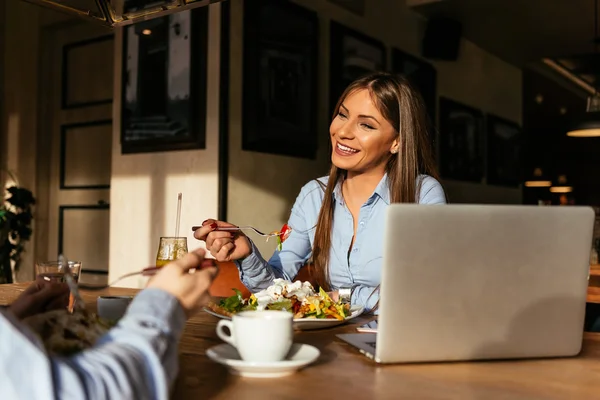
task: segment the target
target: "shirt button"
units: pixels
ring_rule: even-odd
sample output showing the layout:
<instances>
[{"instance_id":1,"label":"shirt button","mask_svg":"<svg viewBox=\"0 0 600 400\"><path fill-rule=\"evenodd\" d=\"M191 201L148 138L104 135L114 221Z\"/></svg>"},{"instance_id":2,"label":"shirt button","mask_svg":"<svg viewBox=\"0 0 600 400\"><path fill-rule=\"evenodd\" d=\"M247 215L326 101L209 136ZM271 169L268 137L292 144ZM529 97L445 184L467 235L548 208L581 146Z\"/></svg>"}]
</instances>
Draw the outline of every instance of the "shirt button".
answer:
<instances>
[{"instance_id":1,"label":"shirt button","mask_svg":"<svg viewBox=\"0 0 600 400\"><path fill-rule=\"evenodd\" d=\"M361 221L360 224L362 226L364 226L364 221Z\"/></svg>"},{"instance_id":2,"label":"shirt button","mask_svg":"<svg viewBox=\"0 0 600 400\"><path fill-rule=\"evenodd\" d=\"M354 248L353 251L354 252L358 252L358 248Z\"/></svg>"}]
</instances>

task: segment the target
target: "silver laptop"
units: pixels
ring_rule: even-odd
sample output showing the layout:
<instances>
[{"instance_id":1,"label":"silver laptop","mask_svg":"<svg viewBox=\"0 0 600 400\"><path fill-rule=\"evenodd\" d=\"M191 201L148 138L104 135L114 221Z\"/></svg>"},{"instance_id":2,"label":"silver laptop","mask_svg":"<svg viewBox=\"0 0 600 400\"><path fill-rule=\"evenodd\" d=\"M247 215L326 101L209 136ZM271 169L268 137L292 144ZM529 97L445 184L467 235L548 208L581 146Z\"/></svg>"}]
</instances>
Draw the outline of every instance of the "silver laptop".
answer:
<instances>
[{"instance_id":1,"label":"silver laptop","mask_svg":"<svg viewBox=\"0 0 600 400\"><path fill-rule=\"evenodd\" d=\"M591 208L570 206L559 207L467 205L427 206L394 204L388 208L385 228L382 275L377 333L362 333L337 335L342 339L355 346L378 363L420 362L567 356L577 355L581 350L592 238L595 215Z\"/></svg>"}]
</instances>

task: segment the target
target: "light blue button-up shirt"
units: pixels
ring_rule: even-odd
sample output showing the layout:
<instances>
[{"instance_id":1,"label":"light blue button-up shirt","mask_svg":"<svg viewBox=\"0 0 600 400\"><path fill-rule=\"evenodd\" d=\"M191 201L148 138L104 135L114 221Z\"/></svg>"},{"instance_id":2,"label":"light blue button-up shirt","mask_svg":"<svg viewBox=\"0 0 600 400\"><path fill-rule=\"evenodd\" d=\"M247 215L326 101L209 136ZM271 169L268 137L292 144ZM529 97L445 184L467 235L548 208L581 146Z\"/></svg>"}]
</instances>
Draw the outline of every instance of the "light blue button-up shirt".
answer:
<instances>
[{"instance_id":1,"label":"light blue button-up shirt","mask_svg":"<svg viewBox=\"0 0 600 400\"><path fill-rule=\"evenodd\" d=\"M167 400L178 371L178 344L185 325L185 317L183 309L176 298L164 291L152 288L143 290L133 301L128 310L117 326L104 335L93 348L71 357L49 357L37 337L9 313L0 313L0 399L22 400L79 400L83 399L122 400L134 399Z\"/></svg>"},{"instance_id":2,"label":"light blue button-up shirt","mask_svg":"<svg viewBox=\"0 0 600 400\"><path fill-rule=\"evenodd\" d=\"M344 201L339 183L335 188L334 195L335 202L329 264L330 282L334 290L344 287L354 287L351 303L364 306L368 310L374 307L379 298L376 288L381 283L381 275L383 244L383 231L386 207L391 203L387 175L382 179L370 197L362 206L359 213L357 230L352 250L348 254L354 233L353 218ZM252 242L253 253L243 260L236 262L242 282L250 291L255 292L264 289L270 285L275 278L294 280L300 268L311 258L315 230L325 191L318 182L313 180L302 188L292 209L288 224L293 231L283 244L281 252L276 250L267 263ZM422 175L420 191L418 197L418 204L446 204L446 198L442 187L439 182L430 176ZM327 185L328 177L318 178L323 184Z\"/></svg>"}]
</instances>

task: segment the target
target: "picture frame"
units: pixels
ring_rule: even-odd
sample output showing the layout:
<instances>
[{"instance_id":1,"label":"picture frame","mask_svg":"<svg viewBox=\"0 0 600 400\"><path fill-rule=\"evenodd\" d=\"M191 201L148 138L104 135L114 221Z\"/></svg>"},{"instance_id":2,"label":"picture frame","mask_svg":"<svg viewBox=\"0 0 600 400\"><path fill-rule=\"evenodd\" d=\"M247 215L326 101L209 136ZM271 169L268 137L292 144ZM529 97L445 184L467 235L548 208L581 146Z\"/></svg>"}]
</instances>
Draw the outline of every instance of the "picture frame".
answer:
<instances>
[{"instance_id":1,"label":"picture frame","mask_svg":"<svg viewBox=\"0 0 600 400\"><path fill-rule=\"evenodd\" d=\"M318 102L317 88L318 76L318 44L319 26L317 13L291 2L278 0L253 0L251 6L245 7L244 18L244 47L242 150L275 154L302 158L315 159L318 145L316 118Z\"/></svg>"},{"instance_id":2,"label":"picture frame","mask_svg":"<svg viewBox=\"0 0 600 400\"><path fill-rule=\"evenodd\" d=\"M488 184L514 187L518 187L521 183L522 179L522 156L524 141L522 129L519 124L492 114L486 114L487 171L486 175Z\"/></svg>"},{"instance_id":3,"label":"picture frame","mask_svg":"<svg viewBox=\"0 0 600 400\"><path fill-rule=\"evenodd\" d=\"M419 91L423 99L427 114L428 122L431 128L436 127L437 107L437 71L431 63L395 48L391 48L391 71L396 74L399 74L406 77L415 89Z\"/></svg>"},{"instance_id":4,"label":"picture frame","mask_svg":"<svg viewBox=\"0 0 600 400\"><path fill-rule=\"evenodd\" d=\"M109 104L113 103L112 94L112 87L104 87L99 97L97 92L87 94L88 98L71 98L71 88L77 87L77 82L72 82L78 75L71 72L70 68L78 64L79 60L89 54L91 48L93 48L92 53L101 55L113 48L114 44L114 35L112 34L92 38L68 44L63 46L62 53L61 80L61 109L66 110ZM103 69L99 78L112 77L112 64L110 69Z\"/></svg>"},{"instance_id":5,"label":"picture frame","mask_svg":"<svg viewBox=\"0 0 600 400\"><path fill-rule=\"evenodd\" d=\"M206 100L208 17L208 7L201 7L130 25L123 29L121 132L121 150L122 154L195 149L204 149L206 144Z\"/></svg>"},{"instance_id":6,"label":"picture frame","mask_svg":"<svg viewBox=\"0 0 600 400\"><path fill-rule=\"evenodd\" d=\"M112 150L112 118L60 125L59 188L63 190L95 190L110 189L110 169L103 168L102 160L110 159ZM78 151L78 146L84 143L93 144L95 150L93 154L77 155L83 153Z\"/></svg>"},{"instance_id":7,"label":"picture frame","mask_svg":"<svg viewBox=\"0 0 600 400\"><path fill-rule=\"evenodd\" d=\"M106 203L97 203L99 204L63 205L59 205L58 216L58 241L57 254L74 254L73 248L69 248L68 243L73 244L73 240L65 240L65 233L79 232L92 224L97 231L96 235L109 235L110 215L110 205ZM85 273L99 274L103 275L108 273L99 268L107 268L108 249L104 247L100 248L83 248L77 247L76 250L92 253L93 257L85 257ZM96 262L99 259L105 262Z\"/></svg>"},{"instance_id":8,"label":"picture frame","mask_svg":"<svg viewBox=\"0 0 600 400\"><path fill-rule=\"evenodd\" d=\"M348 85L362 76L372 72L381 71L387 71L387 49L382 42L356 30L347 27L335 21L331 21L330 27L330 107L332 117L335 111L335 106L339 98Z\"/></svg>"},{"instance_id":9,"label":"picture frame","mask_svg":"<svg viewBox=\"0 0 600 400\"><path fill-rule=\"evenodd\" d=\"M439 156L440 174L445 179L474 182L485 183L485 142L484 119L483 113L479 110L445 97L440 97L439 106Z\"/></svg>"}]
</instances>

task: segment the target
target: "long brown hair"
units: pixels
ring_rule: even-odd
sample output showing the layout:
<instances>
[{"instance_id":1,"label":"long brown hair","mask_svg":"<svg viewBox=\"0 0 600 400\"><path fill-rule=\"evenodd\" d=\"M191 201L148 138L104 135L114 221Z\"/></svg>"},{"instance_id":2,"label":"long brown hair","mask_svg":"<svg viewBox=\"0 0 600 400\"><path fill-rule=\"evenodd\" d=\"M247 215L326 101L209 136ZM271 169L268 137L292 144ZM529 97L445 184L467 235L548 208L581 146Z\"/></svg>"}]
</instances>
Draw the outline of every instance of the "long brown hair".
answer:
<instances>
[{"instance_id":1,"label":"long brown hair","mask_svg":"<svg viewBox=\"0 0 600 400\"><path fill-rule=\"evenodd\" d=\"M363 77L350 84L339 98L332 118L335 119L341 105L348 95L362 89L368 89L378 110L393 127L399 136L399 151L395 154L390 154L386 167L391 203L415 203L419 197L421 183L416 180L421 173L439 179L428 133L425 109L420 95L404 77L381 72L376 72ZM312 281L327 291L331 290L329 279L329 261L334 210L333 192L338 182L342 182L348 172L331 165L328 182L324 189L324 197L316 227L312 256L314 265L311 271Z\"/></svg>"}]
</instances>

